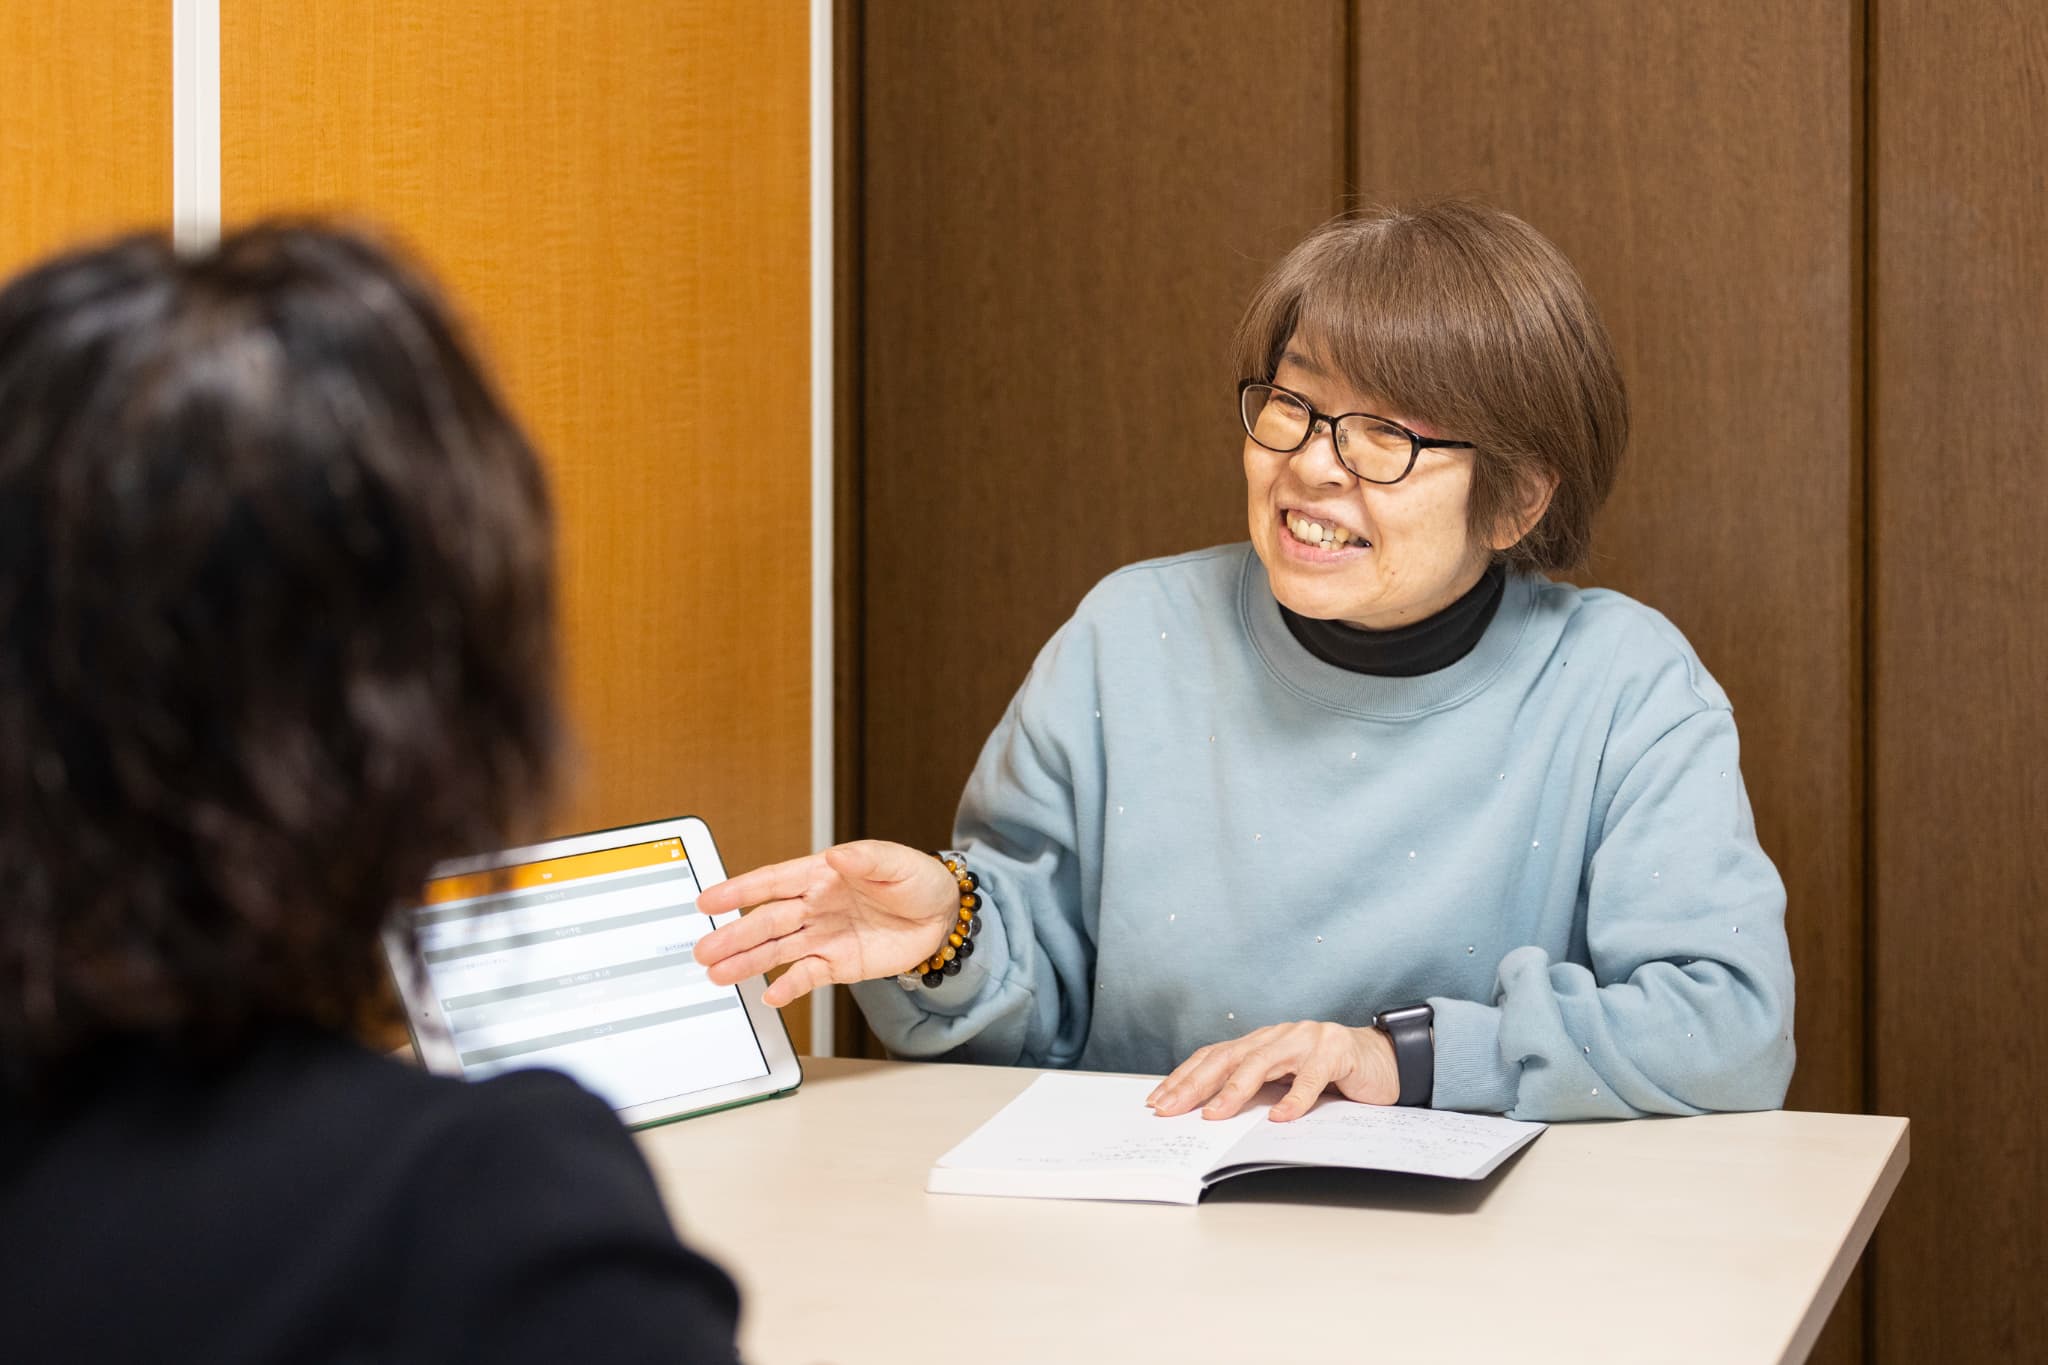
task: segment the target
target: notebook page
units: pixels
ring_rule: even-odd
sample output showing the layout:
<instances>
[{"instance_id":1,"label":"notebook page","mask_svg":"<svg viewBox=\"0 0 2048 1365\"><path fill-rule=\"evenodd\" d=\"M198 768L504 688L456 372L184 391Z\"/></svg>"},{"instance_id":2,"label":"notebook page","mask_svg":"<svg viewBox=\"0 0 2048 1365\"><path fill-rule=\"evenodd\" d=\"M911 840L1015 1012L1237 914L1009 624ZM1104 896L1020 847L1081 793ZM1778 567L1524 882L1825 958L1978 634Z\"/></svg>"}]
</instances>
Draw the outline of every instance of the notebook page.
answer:
<instances>
[{"instance_id":1,"label":"notebook page","mask_svg":"<svg viewBox=\"0 0 2048 1365\"><path fill-rule=\"evenodd\" d=\"M1283 1123L1262 1122L1245 1134L1217 1164L1218 1168L1269 1163L1363 1168L1478 1180L1543 1131L1545 1125L1490 1116L1424 1109L1378 1106L1327 1098L1301 1118Z\"/></svg>"},{"instance_id":2,"label":"notebook page","mask_svg":"<svg viewBox=\"0 0 2048 1365\"><path fill-rule=\"evenodd\" d=\"M1198 1178L1263 1117L1265 1107L1222 1121L1203 1120L1198 1111L1169 1118L1158 1117L1143 1103L1157 1079L1053 1073L1041 1076L1016 1099L938 1161L938 1169L1033 1172L1074 1171L1158 1171Z\"/></svg>"}]
</instances>

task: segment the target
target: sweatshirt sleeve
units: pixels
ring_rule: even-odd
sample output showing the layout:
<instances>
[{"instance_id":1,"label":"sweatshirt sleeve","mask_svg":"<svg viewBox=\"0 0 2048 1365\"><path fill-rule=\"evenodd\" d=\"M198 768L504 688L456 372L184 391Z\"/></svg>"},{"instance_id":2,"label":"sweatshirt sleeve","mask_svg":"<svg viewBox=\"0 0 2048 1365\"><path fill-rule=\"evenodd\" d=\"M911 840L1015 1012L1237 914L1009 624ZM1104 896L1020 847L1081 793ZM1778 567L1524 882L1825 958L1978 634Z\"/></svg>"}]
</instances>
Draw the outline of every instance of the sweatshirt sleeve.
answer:
<instances>
[{"instance_id":1,"label":"sweatshirt sleeve","mask_svg":"<svg viewBox=\"0 0 2048 1365\"><path fill-rule=\"evenodd\" d=\"M894 979L858 983L852 989L877 1035L893 1056L1049 1067L1074 1066L1088 1038L1094 970L1093 891L1084 887L1083 857L1099 862L1103 758L1094 716L1100 711L1090 629L1079 615L1052 637L983 749L957 813L953 842L980 881L982 927L964 969L939 987L906 989Z\"/></svg>"},{"instance_id":2,"label":"sweatshirt sleeve","mask_svg":"<svg viewBox=\"0 0 2048 1365\"><path fill-rule=\"evenodd\" d=\"M1491 1003L1436 999L1436 1105L1442 1108L1508 1112L1519 1119L1560 1120L1777 1108L1782 1103L1793 1069L1793 974L1784 926L1785 894L1778 873L1759 845L1739 773L1737 734L1726 702L1694 711L1649 744L1629 767L1600 817L1582 885L1588 966L1554 961L1537 946L1515 948L1500 961Z\"/></svg>"}]
</instances>

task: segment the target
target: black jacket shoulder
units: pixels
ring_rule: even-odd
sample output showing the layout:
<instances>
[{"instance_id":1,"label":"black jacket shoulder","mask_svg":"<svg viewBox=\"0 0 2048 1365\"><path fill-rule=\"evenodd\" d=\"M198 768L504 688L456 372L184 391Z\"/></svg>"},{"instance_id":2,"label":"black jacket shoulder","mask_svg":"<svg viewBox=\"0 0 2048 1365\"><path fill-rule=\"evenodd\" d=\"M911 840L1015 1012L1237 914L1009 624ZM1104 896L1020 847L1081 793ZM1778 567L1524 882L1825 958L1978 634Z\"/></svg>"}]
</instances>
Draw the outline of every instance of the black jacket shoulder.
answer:
<instances>
[{"instance_id":1,"label":"black jacket shoulder","mask_svg":"<svg viewBox=\"0 0 2048 1365\"><path fill-rule=\"evenodd\" d=\"M737 1294L722 1271L680 1245L645 1160L605 1104L560 1074L525 1071L474 1084L430 1076L335 1037L285 1032L225 1065L201 1066L139 1045L101 1062L91 1083L56 1111L0 1110L0 1303L13 1361L466 1361L731 1361Z\"/></svg>"}]
</instances>

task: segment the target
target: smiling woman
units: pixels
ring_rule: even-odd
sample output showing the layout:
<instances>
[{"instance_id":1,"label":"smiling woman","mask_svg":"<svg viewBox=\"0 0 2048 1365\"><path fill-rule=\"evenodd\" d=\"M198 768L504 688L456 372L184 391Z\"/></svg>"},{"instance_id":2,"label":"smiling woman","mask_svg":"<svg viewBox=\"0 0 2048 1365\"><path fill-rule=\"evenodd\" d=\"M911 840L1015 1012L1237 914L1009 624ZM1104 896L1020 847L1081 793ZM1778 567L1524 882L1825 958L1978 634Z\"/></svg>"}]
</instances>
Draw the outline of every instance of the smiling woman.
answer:
<instances>
[{"instance_id":1,"label":"smiling woman","mask_svg":"<svg viewBox=\"0 0 2048 1365\"><path fill-rule=\"evenodd\" d=\"M1135 565L1104 579L1042 651L969 780L946 863L893 843L858 842L738 877L700 898L707 913L754 907L696 950L721 982L790 963L769 999L847 981L891 1051L908 1056L1168 1074L1151 1096L1160 1113L1234 1114L1268 1081L1292 1081L1273 1118L1298 1117L1330 1086L1352 1098L1560 1119L1776 1107L1791 1076L1793 987L1780 878L1755 840L1729 701L1670 622L1629 598L1544 578L1581 561L1627 440L1627 401L1607 336L1574 269L1542 235L1506 212L1455 202L1337 220L1298 245L1256 291L1236 336L1250 543Z\"/></svg>"}]
</instances>

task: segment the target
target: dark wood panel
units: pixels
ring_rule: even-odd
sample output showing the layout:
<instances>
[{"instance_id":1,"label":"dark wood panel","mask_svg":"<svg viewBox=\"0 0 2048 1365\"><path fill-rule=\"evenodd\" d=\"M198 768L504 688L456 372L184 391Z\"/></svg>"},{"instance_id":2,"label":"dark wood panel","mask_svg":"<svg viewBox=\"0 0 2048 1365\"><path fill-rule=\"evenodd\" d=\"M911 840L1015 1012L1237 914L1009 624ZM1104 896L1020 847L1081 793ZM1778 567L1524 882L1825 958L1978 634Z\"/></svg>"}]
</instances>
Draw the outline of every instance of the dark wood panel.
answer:
<instances>
[{"instance_id":1,"label":"dark wood panel","mask_svg":"<svg viewBox=\"0 0 2048 1365\"><path fill-rule=\"evenodd\" d=\"M1873 7L1872 437L1875 1009L1875 1106L1913 1118L1914 1161L1888 1218L1874 1283L1877 1360L2039 1361L2048 1330L2048 1150L2040 1141L2048 1035L2039 999L2048 950L2041 840L2048 827L2048 708L2048 600L2041 587L2040 531L2048 505L2048 467L2041 455L2048 391L2048 248L2041 222L2048 186L2048 8L1980 0L1955 10L1881 0Z\"/></svg>"},{"instance_id":2,"label":"dark wood panel","mask_svg":"<svg viewBox=\"0 0 2048 1365\"><path fill-rule=\"evenodd\" d=\"M1263 267L1335 208L1343 161L1343 14L1336 0L1179 3L1175 0L1011 0L963 5L946 0L896 0L866 6L864 70L865 830L927 847L943 841L971 761L1041 645L1098 577L1124 562L1242 538L1246 533L1227 336Z\"/></svg>"},{"instance_id":3,"label":"dark wood panel","mask_svg":"<svg viewBox=\"0 0 2048 1365\"><path fill-rule=\"evenodd\" d=\"M1854 0L1819 0L1775 9L1767 27L1723 8L1593 0L1537 5L1502 0L1446 7L1357 0L1356 191L1368 200L1476 193L1532 221L1579 265L1611 329L1632 394L1635 437L1585 579L1619 588L1662 610L1684 631L1735 703L1760 838L1784 874L1799 987L1794 1107L1853 1111L1863 1107L1862 713L1858 110L1861 37ZM1814 1360L1857 1358L1860 1288L1853 1284Z\"/></svg>"},{"instance_id":4,"label":"dark wood panel","mask_svg":"<svg viewBox=\"0 0 2048 1365\"><path fill-rule=\"evenodd\" d=\"M1786 876L1800 987L1798 1107L1860 1109L1860 889L1858 883L1858 452L1854 443L1852 6L1845 0L1782 13L1767 34L1749 31L1719 11L1596 0L1545 6L1496 3L1441 9L1365 1L1360 14L1359 189L1368 199L1476 192L1534 222L1580 266L1613 333L1631 389L1635 435L1618 490L1601 521L1590 579L1625 590L1665 612L1682 628L1735 701L1762 838ZM1455 72L1455 97L1389 98L1375 71Z\"/></svg>"},{"instance_id":5,"label":"dark wood panel","mask_svg":"<svg viewBox=\"0 0 2048 1365\"><path fill-rule=\"evenodd\" d=\"M834 795L835 841L863 837L864 666L863 593L866 554L862 513L865 483L862 451L863 373L861 285L864 274L861 57L865 6L862 0L833 0L834 316ZM835 1055L849 1057L885 1056L849 990L834 994Z\"/></svg>"}]
</instances>

